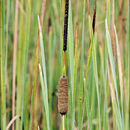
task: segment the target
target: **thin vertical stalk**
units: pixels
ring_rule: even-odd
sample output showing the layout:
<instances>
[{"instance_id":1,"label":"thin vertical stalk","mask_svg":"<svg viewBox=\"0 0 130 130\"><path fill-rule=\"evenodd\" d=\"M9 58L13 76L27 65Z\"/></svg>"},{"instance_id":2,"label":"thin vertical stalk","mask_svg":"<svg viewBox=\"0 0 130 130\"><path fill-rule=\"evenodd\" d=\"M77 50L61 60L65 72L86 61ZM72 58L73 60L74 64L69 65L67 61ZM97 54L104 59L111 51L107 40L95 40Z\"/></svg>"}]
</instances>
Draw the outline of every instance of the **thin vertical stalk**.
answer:
<instances>
[{"instance_id":1,"label":"thin vertical stalk","mask_svg":"<svg viewBox=\"0 0 130 130\"><path fill-rule=\"evenodd\" d=\"M84 28L85 24L85 9L86 1L84 0L83 9L83 20L82 33L82 37L81 52L81 63L80 67L81 65L80 76L80 81L79 96L78 102L79 106L78 119L78 126L79 130L83 129L82 128L83 122L83 100L84 102L83 95L83 91L84 83L82 82L84 82L83 78L84 66L84 30L85 26Z\"/></svg>"},{"instance_id":2,"label":"thin vertical stalk","mask_svg":"<svg viewBox=\"0 0 130 130\"><path fill-rule=\"evenodd\" d=\"M35 105L34 107L35 98L34 100L36 94L37 82L38 75L38 71L39 57L39 49L40 37L38 33L38 36L36 48L36 53L35 58L36 56L35 67L34 80L32 93L31 102L31 110L30 117L30 121L29 126L30 124L29 129L31 130L33 127L34 117L33 113ZM42 6L40 19L41 23L41 28L43 26L43 22L45 13L45 10L46 0L42 0Z\"/></svg>"},{"instance_id":3,"label":"thin vertical stalk","mask_svg":"<svg viewBox=\"0 0 130 130\"><path fill-rule=\"evenodd\" d=\"M17 89L16 93L17 91L16 95L17 93L16 98L17 96L16 103L16 114L19 115L21 114L21 109L22 111L21 107L22 97L22 92L21 94L23 83L23 76L24 78L23 73L23 67L24 69L23 65L24 59L23 60L24 48L25 35L24 35L25 33L24 22L23 18L24 20L24 16L20 13L19 14L19 42L18 46L17 59L17 69L16 67L17 71L17 75L16 73L17 77ZM16 130L19 130L20 128L20 120L18 120L20 119L16 120ZM20 1L19 1L21 5L22 8L24 4L24 1L22 0Z\"/></svg>"},{"instance_id":4,"label":"thin vertical stalk","mask_svg":"<svg viewBox=\"0 0 130 130\"><path fill-rule=\"evenodd\" d=\"M5 83L7 91L7 93L6 91L7 95L6 100L7 100L6 104L9 104L10 102L10 95L9 86L8 73L8 69L7 71L8 67L7 69L8 59L8 48L9 34L9 25L10 11L10 0L7 0L6 9L7 7L6 12L7 10L6 17L6 24L5 31L6 29L5 38ZM6 122L10 121L9 120L9 114L7 114L6 118L7 118Z\"/></svg>"},{"instance_id":5,"label":"thin vertical stalk","mask_svg":"<svg viewBox=\"0 0 130 130\"><path fill-rule=\"evenodd\" d=\"M72 15L72 11L71 0L69 0L69 9L68 24L68 48L69 52L68 50L69 58L69 66L70 74L69 72L70 76L70 82L69 97L70 98L69 102L70 116L71 116L70 119L72 120L71 125L71 129L73 130L74 128L74 122L75 122L73 110L74 110L74 106L72 106L74 97L73 98L74 94L74 88L75 90L74 83L74 43L73 34L73 30ZM68 123L69 125L69 122Z\"/></svg>"},{"instance_id":6,"label":"thin vertical stalk","mask_svg":"<svg viewBox=\"0 0 130 130\"><path fill-rule=\"evenodd\" d=\"M40 65L39 64L40 75L42 87L42 92L43 96L44 104L46 115L47 125L47 129L50 130L50 126L49 113L49 107L48 98L47 83L47 81L46 68L45 59L44 46L43 42L42 33L41 27L39 19L38 20L39 29L40 37L40 46L42 58L42 70L41 69ZM43 69L43 74L42 76L42 71Z\"/></svg>"},{"instance_id":7,"label":"thin vertical stalk","mask_svg":"<svg viewBox=\"0 0 130 130\"><path fill-rule=\"evenodd\" d=\"M64 120L65 117L63 115L62 120L62 126L63 126L62 130L65 130L65 118Z\"/></svg>"},{"instance_id":8,"label":"thin vertical stalk","mask_svg":"<svg viewBox=\"0 0 130 130\"><path fill-rule=\"evenodd\" d=\"M7 65L8 51L8 44L9 38L8 40L9 32L9 23L10 9L10 0L7 0L7 8L6 21L6 37L5 35L6 39L6 44L5 51L6 55L5 53L6 56L5 61L5 79L6 81L5 82L8 89L10 88L8 88L9 86L7 78L8 75L7 72L8 74L7 69ZM8 100L7 103L9 100L9 98L6 99ZM8 97L9 97L9 96L8 95Z\"/></svg>"},{"instance_id":9,"label":"thin vertical stalk","mask_svg":"<svg viewBox=\"0 0 130 130\"><path fill-rule=\"evenodd\" d=\"M13 78L12 87L13 85L12 94L12 118L14 118L15 114L15 93L16 85L15 87L16 79L16 62L17 50L17 46L18 32L17 33L18 29L18 0L16 0L15 15L15 23L14 38L14 43L13 58L13 73L12 78L13 76L12 80ZM14 130L14 124L13 122L12 129L13 130Z\"/></svg>"},{"instance_id":10,"label":"thin vertical stalk","mask_svg":"<svg viewBox=\"0 0 130 130\"><path fill-rule=\"evenodd\" d=\"M86 76L86 83L85 81L86 86L85 90L86 94L86 106L87 112L88 116L87 114L88 118L88 122L90 129L92 129L92 125L91 121L90 110L89 98L89 94L87 86L88 71L89 70L90 62L92 54L93 48L93 38L95 30L96 15L96 0L95 1L95 5L93 19L93 23L91 20L90 11L89 4L89 0L88 1L88 15L89 23L90 37L90 43L88 53L87 65ZM100 125L99 126L100 128Z\"/></svg>"},{"instance_id":11,"label":"thin vertical stalk","mask_svg":"<svg viewBox=\"0 0 130 130\"><path fill-rule=\"evenodd\" d=\"M95 46L96 44L96 37L94 37L93 49L92 52L93 62L94 74L96 86L97 93L98 107L98 120L99 128L97 129L101 130L101 118L100 105L100 98L99 87L98 83L99 85L98 80L98 76L97 65L96 52Z\"/></svg>"},{"instance_id":12,"label":"thin vertical stalk","mask_svg":"<svg viewBox=\"0 0 130 130\"><path fill-rule=\"evenodd\" d=\"M112 53L111 40L110 35L108 29L107 18L105 22L106 28L106 35L107 45L109 57L111 67L112 71L112 75L114 82L114 88L115 88L114 90L112 86L111 88L112 84L111 86L110 84L111 90L111 94L113 109L116 122L117 125L119 129L123 130L123 125L120 111L119 102L118 94L117 87L116 77L115 70L114 61ZM114 91L115 90L115 93Z\"/></svg>"},{"instance_id":13,"label":"thin vertical stalk","mask_svg":"<svg viewBox=\"0 0 130 130\"><path fill-rule=\"evenodd\" d=\"M72 16L72 11L71 4L71 0L69 0L69 11L68 26L68 42L69 46L68 44L69 48L68 46L69 50L69 58L70 64L69 62L70 66L70 74L71 76L70 75L71 80L71 84L72 94L73 96L74 86L73 82L74 80L74 44L73 35L73 31ZM73 101L73 98L72 99Z\"/></svg>"},{"instance_id":14,"label":"thin vertical stalk","mask_svg":"<svg viewBox=\"0 0 130 130\"><path fill-rule=\"evenodd\" d=\"M121 95L120 93L121 99L121 107L122 121L124 127L124 116L123 111L124 113L123 102L123 92L124 94L123 85L123 75L122 66L121 59L120 48L117 35L116 28L114 24L115 38L116 36L116 44L117 52L118 66L119 75L120 83L120 91Z\"/></svg>"},{"instance_id":15,"label":"thin vertical stalk","mask_svg":"<svg viewBox=\"0 0 130 130\"><path fill-rule=\"evenodd\" d=\"M128 130L130 127L130 122L129 124L130 118L130 114L129 116L130 109L129 105L130 107L130 31L129 24L130 26L129 21L129 17L130 19L129 15L130 9L129 10L130 7L128 7L127 22L127 26L126 24L127 28L127 33L126 37L127 41L125 42L127 42L127 46L125 47L127 47L126 58L126 68L125 66L126 70L125 74L126 76L126 94L125 99L126 97L125 102L125 130Z\"/></svg>"},{"instance_id":16,"label":"thin vertical stalk","mask_svg":"<svg viewBox=\"0 0 130 130\"><path fill-rule=\"evenodd\" d=\"M111 44L111 40L110 35L108 29L107 19L105 20L106 24L106 33L107 39L106 37L107 41L107 45L109 57L112 70L113 77L115 90L116 91L116 95L118 107L119 107L119 101L117 87L117 83L116 79L115 66L113 56Z\"/></svg>"},{"instance_id":17,"label":"thin vertical stalk","mask_svg":"<svg viewBox=\"0 0 130 130\"><path fill-rule=\"evenodd\" d=\"M4 130L6 129L6 93L5 78L5 67L4 69L5 65L5 43L4 45L5 39L5 32L4 34L5 30L5 7L4 0L1 0L0 3L0 29L1 27L0 32L0 90L1 88L0 93L1 99L0 103L1 101L1 107L0 105L1 109L0 113L1 115L1 129Z\"/></svg>"},{"instance_id":18,"label":"thin vertical stalk","mask_svg":"<svg viewBox=\"0 0 130 130\"><path fill-rule=\"evenodd\" d=\"M25 42L24 46L25 45L23 57L24 59L23 67L24 65L24 70L23 74L24 72L22 91L22 105L21 103L22 108L21 115L21 119L20 130L24 129L23 128L23 125L25 128L26 121L26 117L25 113L27 105L26 104L26 100L24 100L28 98L26 96L28 91L27 90L27 85L25 81L26 81L27 75L27 71L28 57L29 43L30 26L31 14L31 9L30 0L28 0L27 3L27 9L26 7L27 11L26 28L26 33Z\"/></svg>"},{"instance_id":19,"label":"thin vertical stalk","mask_svg":"<svg viewBox=\"0 0 130 130\"><path fill-rule=\"evenodd\" d=\"M110 0L105 0L107 1L106 6L106 15L108 23L108 27L110 27Z\"/></svg>"},{"instance_id":20,"label":"thin vertical stalk","mask_svg":"<svg viewBox=\"0 0 130 130\"><path fill-rule=\"evenodd\" d=\"M77 73L78 61L78 25L76 28L76 35L75 48L75 54L74 67L74 87L73 100L73 104L71 105L73 105L72 109L73 107L72 113L73 111L73 120L75 120L75 109L76 105L75 107L76 96L75 98L76 92L76 85L77 79L76 81L77 77ZM74 125L75 121L73 121L72 124L72 128L74 128Z\"/></svg>"},{"instance_id":21,"label":"thin vertical stalk","mask_svg":"<svg viewBox=\"0 0 130 130\"><path fill-rule=\"evenodd\" d=\"M89 101L89 92L88 92L87 83L88 81L87 80L88 80L88 71L89 71L89 67L90 67L91 56L92 56L92 44L94 43L92 41L94 40L92 39L93 37L92 36L90 41L89 50L88 50L88 58L87 59L86 79L85 80L87 81L85 83L86 88L85 88L85 93L86 93L86 109L87 109L88 124L89 123L89 126L91 130L91 126L93 125L91 124L91 119L90 119L90 106L89 106L90 105L89 102L91 102ZM89 14L89 21L90 21L90 14ZM91 25L92 25L92 22L91 22L91 25L89 25L92 28ZM92 33L91 31L90 33ZM90 22L89 23L90 23ZM91 30L92 31L92 30Z\"/></svg>"},{"instance_id":22,"label":"thin vertical stalk","mask_svg":"<svg viewBox=\"0 0 130 130\"><path fill-rule=\"evenodd\" d=\"M108 129L109 124L108 126L108 121L107 106L107 87L106 89L107 84L107 80L108 66L108 52L106 52L107 51L107 47L105 50L105 53L106 51L105 56L104 58L103 55L103 51L101 51L101 68L103 68L102 71L103 83L105 96L104 103L104 109L103 124L103 128L104 130L108 130L109 128ZM105 60L105 64L104 62Z\"/></svg>"},{"instance_id":23,"label":"thin vertical stalk","mask_svg":"<svg viewBox=\"0 0 130 130\"><path fill-rule=\"evenodd\" d=\"M112 0L112 36L111 34L112 40L112 48L114 60L114 64L115 62L115 41L114 37L115 39L114 35L114 31L115 17L115 0Z\"/></svg>"}]
</instances>

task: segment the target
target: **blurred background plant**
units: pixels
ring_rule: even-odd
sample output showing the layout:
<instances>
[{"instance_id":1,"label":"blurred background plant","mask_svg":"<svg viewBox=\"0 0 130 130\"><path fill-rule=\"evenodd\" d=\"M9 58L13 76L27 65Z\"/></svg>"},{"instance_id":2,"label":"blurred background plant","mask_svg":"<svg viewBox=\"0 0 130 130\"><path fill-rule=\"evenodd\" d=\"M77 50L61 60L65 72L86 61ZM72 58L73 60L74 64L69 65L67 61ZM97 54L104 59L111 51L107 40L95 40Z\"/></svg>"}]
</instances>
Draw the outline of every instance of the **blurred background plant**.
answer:
<instances>
[{"instance_id":1,"label":"blurred background plant","mask_svg":"<svg viewBox=\"0 0 130 130\"><path fill-rule=\"evenodd\" d=\"M66 68L69 84L69 107L67 115L65 117L65 130L72 129L109 130L129 130L130 126L130 93L130 57L129 10L129 0L97 0L96 9L95 34L92 30L92 24L95 5L95 0L69 0L68 42L68 49L66 55ZM54 129L52 130L62 129L61 121L61 117L58 111L57 103L58 93L58 82L62 74L63 60L63 43L64 11L65 1L63 0L12 0L1 0L0 3L0 129L3 130L8 129L17 130ZM38 15L39 17L39 26L38 23Z\"/></svg>"}]
</instances>

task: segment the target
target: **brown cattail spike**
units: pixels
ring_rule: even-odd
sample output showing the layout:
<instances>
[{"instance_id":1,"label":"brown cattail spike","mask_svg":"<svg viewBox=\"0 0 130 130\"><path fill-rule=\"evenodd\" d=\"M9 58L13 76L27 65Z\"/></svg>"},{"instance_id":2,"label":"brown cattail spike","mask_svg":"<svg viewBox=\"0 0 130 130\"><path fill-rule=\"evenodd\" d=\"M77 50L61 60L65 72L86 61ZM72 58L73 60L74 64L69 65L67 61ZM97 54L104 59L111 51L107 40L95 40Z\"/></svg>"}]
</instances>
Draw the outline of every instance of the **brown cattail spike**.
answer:
<instances>
[{"instance_id":1,"label":"brown cattail spike","mask_svg":"<svg viewBox=\"0 0 130 130\"><path fill-rule=\"evenodd\" d=\"M96 0L95 1L95 6L93 18L92 29L93 27L93 35L95 31L95 27L96 17Z\"/></svg>"},{"instance_id":2,"label":"brown cattail spike","mask_svg":"<svg viewBox=\"0 0 130 130\"><path fill-rule=\"evenodd\" d=\"M61 115L65 115L67 113L68 109L68 81L66 76L62 76L60 79L59 83L58 94L58 111L59 111Z\"/></svg>"},{"instance_id":3,"label":"brown cattail spike","mask_svg":"<svg viewBox=\"0 0 130 130\"><path fill-rule=\"evenodd\" d=\"M67 49L67 39L68 25L68 18L69 4L69 0L65 0L65 10L64 23L64 38L63 51L66 51Z\"/></svg>"}]
</instances>

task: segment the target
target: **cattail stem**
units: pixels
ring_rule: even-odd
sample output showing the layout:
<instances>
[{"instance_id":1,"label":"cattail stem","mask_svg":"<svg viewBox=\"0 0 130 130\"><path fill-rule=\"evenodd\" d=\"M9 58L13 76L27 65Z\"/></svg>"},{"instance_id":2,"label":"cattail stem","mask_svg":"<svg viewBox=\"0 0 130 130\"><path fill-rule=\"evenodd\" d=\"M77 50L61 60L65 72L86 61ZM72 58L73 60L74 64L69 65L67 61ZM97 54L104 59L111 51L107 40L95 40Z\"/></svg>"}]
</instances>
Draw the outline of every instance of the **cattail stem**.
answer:
<instances>
[{"instance_id":1,"label":"cattail stem","mask_svg":"<svg viewBox=\"0 0 130 130\"><path fill-rule=\"evenodd\" d=\"M66 73L66 66L65 65L66 53L64 52L63 65L63 71L62 75L64 75L65 77Z\"/></svg>"},{"instance_id":2,"label":"cattail stem","mask_svg":"<svg viewBox=\"0 0 130 130\"><path fill-rule=\"evenodd\" d=\"M63 114L62 119L62 128L63 126L62 130L65 130L65 116Z\"/></svg>"}]
</instances>

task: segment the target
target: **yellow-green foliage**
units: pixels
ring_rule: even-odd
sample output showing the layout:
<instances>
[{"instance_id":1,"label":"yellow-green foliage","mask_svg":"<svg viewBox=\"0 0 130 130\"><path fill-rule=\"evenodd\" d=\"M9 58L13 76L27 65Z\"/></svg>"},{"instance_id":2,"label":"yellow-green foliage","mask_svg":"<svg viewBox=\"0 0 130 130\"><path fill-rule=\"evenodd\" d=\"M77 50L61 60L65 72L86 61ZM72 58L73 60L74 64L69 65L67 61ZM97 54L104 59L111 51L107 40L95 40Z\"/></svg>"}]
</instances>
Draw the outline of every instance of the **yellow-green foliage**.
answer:
<instances>
[{"instance_id":1,"label":"yellow-green foliage","mask_svg":"<svg viewBox=\"0 0 130 130\"><path fill-rule=\"evenodd\" d=\"M64 18L65 0L18 0L17 5L16 4L16 0L0 0L0 130L6 130L7 126L11 128L10 121L14 119L14 130L38 130L53 130L62 129L62 118L58 111L58 82L64 70L68 80L69 91L68 110L67 114L63 119L63 129L70 130L78 129L81 130L102 130L129 130L130 126L129 121L130 111L129 107L130 97L130 50L129 17L129 0L97 0L96 2L95 33L92 27L95 4L95 0L69 0L68 33L66 57L65 58L65 70L63 67L64 61L63 46ZM12 97L15 96L15 112L16 118L12 117ZM16 90L15 95L12 95L13 87L13 77L16 77L15 87ZM17 39L17 52L14 52L14 43L16 37ZM16 76L12 76L15 69L16 69ZM16 68L12 66L15 62L16 57ZM18 9L18 14L16 12L16 6ZM15 16L15 15L19 15L17 20ZM14 33L16 28L17 35ZM15 54L13 59L13 52Z\"/></svg>"}]
</instances>

